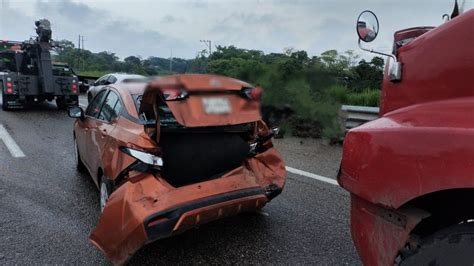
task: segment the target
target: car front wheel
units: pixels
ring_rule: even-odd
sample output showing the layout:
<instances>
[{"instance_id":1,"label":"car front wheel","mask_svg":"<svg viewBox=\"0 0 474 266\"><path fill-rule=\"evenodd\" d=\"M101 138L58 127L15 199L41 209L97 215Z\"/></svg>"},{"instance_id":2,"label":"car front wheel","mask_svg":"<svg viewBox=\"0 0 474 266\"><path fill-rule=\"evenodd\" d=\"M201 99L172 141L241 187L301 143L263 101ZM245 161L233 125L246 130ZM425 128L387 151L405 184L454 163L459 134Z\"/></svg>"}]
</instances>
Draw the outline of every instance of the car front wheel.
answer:
<instances>
[{"instance_id":1,"label":"car front wheel","mask_svg":"<svg viewBox=\"0 0 474 266\"><path fill-rule=\"evenodd\" d=\"M103 176L100 179L100 208L102 213L111 193L111 183L108 179L107 177Z\"/></svg>"},{"instance_id":2,"label":"car front wheel","mask_svg":"<svg viewBox=\"0 0 474 266\"><path fill-rule=\"evenodd\" d=\"M80 157L79 150L77 144L76 138L74 138L74 148L76 167L78 171L84 173L86 170L86 168Z\"/></svg>"}]
</instances>

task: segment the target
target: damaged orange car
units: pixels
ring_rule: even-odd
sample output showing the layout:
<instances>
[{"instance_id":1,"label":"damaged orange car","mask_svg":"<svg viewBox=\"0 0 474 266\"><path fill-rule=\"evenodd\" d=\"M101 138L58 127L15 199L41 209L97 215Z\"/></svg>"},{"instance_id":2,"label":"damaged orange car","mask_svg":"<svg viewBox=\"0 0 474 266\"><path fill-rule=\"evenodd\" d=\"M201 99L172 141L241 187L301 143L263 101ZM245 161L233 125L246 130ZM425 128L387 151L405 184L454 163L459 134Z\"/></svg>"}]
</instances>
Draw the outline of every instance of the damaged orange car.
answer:
<instances>
[{"instance_id":1,"label":"damaged orange car","mask_svg":"<svg viewBox=\"0 0 474 266\"><path fill-rule=\"evenodd\" d=\"M286 178L286 171L281 157L270 141L274 133L262 120L260 112L261 89L239 80L213 75L186 74L158 78L147 82L124 83L105 87L94 98L85 111L78 107L69 109L69 116L77 119L74 125L74 140L78 170L88 171L99 189L102 212L98 224L90 236L90 241L114 263L123 263L145 244L176 234L205 223L242 212L258 210L282 191Z\"/></svg>"}]
</instances>

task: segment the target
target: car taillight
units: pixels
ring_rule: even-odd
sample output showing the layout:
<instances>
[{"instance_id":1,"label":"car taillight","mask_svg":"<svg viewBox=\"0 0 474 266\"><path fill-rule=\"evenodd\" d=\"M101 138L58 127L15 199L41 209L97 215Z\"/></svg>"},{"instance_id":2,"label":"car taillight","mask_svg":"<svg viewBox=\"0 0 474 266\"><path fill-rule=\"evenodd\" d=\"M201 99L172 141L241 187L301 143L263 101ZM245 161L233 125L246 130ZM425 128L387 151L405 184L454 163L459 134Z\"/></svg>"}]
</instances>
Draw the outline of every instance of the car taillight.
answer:
<instances>
[{"instance_id":1,"label":"car taillight","mask_svg":"<svg viewBox=\"0 0 474 266\"><path fill-rule=\"evenodd\" d=\"M243 96L248 99L253 100L260 101L262 96L263 91L261 88L257 87L255 88L243 88L242 91L241 90Z\"/></svg>"},{"instance_id":2,"label":"car taillight","mask_svg":"<svg viewBox=\"0 0 474 266\"><path fill-rule=\"evenodd\" d=\"M12 82L7 82L6 84L7 90L5 91L9 94L12 94L13 92L13 86Z\"/></svg>"},{"instance_id":3,"label":"car taillight","mask_svg":"<svg viewBox=\"0 0 474 266\"><path fill-rule=\"evenodd\" d=\"M72 84L71 90L73 94L77 94L78 90L77 92L77 85L76 84Z\"/></svg>"},{"instance_id":4,"label":"car taillight","mask_svg":"<svg viewBox=\"0 0 474 266\"><path fill-rule=\"evenodd\" d=\"M168 89L162 89L162 94L165 101L174 101L181 100L185 99L188 95L188 93L187 91L183 89L170 88Z\"/></svg>"}]
</instances>

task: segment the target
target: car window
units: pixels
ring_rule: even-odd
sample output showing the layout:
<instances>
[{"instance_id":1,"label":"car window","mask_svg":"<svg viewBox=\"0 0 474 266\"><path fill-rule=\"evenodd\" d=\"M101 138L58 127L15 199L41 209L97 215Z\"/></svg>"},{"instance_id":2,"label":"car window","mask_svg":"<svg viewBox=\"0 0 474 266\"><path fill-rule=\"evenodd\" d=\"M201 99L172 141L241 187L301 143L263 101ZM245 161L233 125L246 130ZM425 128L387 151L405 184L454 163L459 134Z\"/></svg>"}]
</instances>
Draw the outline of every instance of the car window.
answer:
<instances>
[{"instance_id":1,"label":"car window","mask_svg":"<svg viewBox=\"0 0 474 266\"><path fill-rule=\"evenodd\" d=\"M110 75L107 80L109 83L110 84L114 84L117 80L117 78L115 76L111 75Z\"/></svg>"},{"instance_id":2,"label":"car window","mask_svg":"<svg viewBox=\"0 0 474 266\"><path fill-rule=\"evenodd\" d=\"M112 120L119 116L121 114L122 108L122 104L120 100L118 101L117 102L114 108L114 114L116 114L116 116L111 118L113 119Z\"/></svg>"},{"instance_id":3,"label":"car window","mask_svg":"<svg viewBox=\"0 0 474 266\"><path fill-rule=\"evenodd\" d=\"M140 108L142 99L142 96L144 95L140 94L133 94L132 97L134 101L137 111L138 112Z\"/></svg>"},{"instance_id":4,"label":"car window","mask_svg":"<svg viewBox=\"0 0 474 266\"><path fill-rule=\"evenodd\" d=\"M100 91L89 105L86 112L86 115L95 118L97 118L100 112L101 107L105 99L106 94L106 90L101 90L103 91Z\"/></svg>"},{"instance_id":5,"label":"car window","mask_svg":"<svg viewBox=\"0 0 474 266\"><path fill-rule=\"evenodd\" d=\"M107 75L102 77L98 80L97 80L96 84L99 85L105 85L105 83L107 80L109 76L110 75Z\"/></svg>"},{"instance_id":6,"label":"car window","mask_svg":"<svg viewBox=\"0 0 474 266\"><path fill-rule=\"evenodd\" d=\"M100 120L109 121L109 122L118 117L119 112L115 109L118 102L121 105L119 98L119 97L115 92L111 91L108 95L104 103L100 112L99 118ZM121 107L119 107L120 109L121 111Z\"/></svg>"}]
</instances>

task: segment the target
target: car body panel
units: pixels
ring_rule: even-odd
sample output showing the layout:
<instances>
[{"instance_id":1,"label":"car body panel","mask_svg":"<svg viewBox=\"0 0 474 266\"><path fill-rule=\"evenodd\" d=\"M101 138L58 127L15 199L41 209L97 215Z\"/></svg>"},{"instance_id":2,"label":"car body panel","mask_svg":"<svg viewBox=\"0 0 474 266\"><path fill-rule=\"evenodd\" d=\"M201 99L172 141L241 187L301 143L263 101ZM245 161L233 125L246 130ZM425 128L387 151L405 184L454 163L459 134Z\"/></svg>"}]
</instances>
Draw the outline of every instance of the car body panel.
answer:
<instances>
[{"instance_id":1,"label":"car body panel","mask_svg":"<svg viewBox=\"0 0 474 266\"><path fill-rule=\"evenodd\" d=\"M233 214L245 211L250 211L261 208L265 205L268 199L265 195L265 187L274 182L283 188L286 173L279 160L268 163L264 158L266 157L279 156L276 150L272 148L259 156L249 159L248 165L240 167L217 179L172 189L163 184L163 180L149 175L143 178L138 182L127 182L111 195L97 226L90 236L92 243L102 250L113 263L123 263L137 250L146 243L170 236L201 224ZM179 216L179 220L174 222L172 232L167 231L153 239L148 238L144 224L147 218L155 213L195 201L238 191L248 190L257 189L262 192L247 196L206 206L188 211ZM260 178L256 175L264 176L266 178ZM198 219L198 214L202 214Z\"/></svg>"},{"instance_id":2,"label":"car body panel","mask_svg":"<svg viewBox=\"0 0 474 266\"><path fill-rule=\"evenodd\" d=\"M199 180L193 183L172 187L166 176L162 176L164 171L154 173L150 172L129 171L122 180L127 168L137 160L120 151L119 147L127 147L144 151L158 155L162 154L159 131L155 136L146 130L151 123L140 118L132 96L147 91L149 99L156 100L162 85L177 79L183 81L180 85L187 84L185 88L196 92L203 88L208 92L218 93L232 91L239 92L243 87L250 87L249 84L222 77L206 75L184 75L180 77L172 76L148 83L119 84L103 88L119 94L124 106L118 119L108 122L86 117L84 121L78 120L75 125L75 134L77 138L81 158L89 164L87 168L98 186L100 181L98 171L102 171L103 176L116 188L111 194L98 223L90 237L91 242L101 250L114 263L123 263L144 244L182 232L197 225L246 211L253 211L262 207L282 191L286 178L286 172L282 158L269 138L262 142L258 152L247 155L239 166L226 171L211 179ZM200 111L196 104L187 104L186 101L194 101L192 94L181 102L166 102L171 106L176 103L187 107L177 107L174 114L181 117L186 129L205 125L206 133L222 125L245 123L251 124L253 132L245 132L254 138L270 136L271 132L260 117L260 103L248 104L247 109L238 109L225 121L204 116L189 118L194 114L185 108ZM172 215L165 224L154 220L155 225L151 230L148 221L157 215ZM79 137L85 127L94 127L97 131L85 136ZM232 103L244 101L252 102L239 95L231 95L241 98L231 99ZM158 132L162 126L154 120L153 126ZM240 110L251 113L238 118ZM209 82L217 86L213 90ZM225 134L238 134L232 133L226 131Z\"/></svg>"},{"instance_id":3,"label":"car body panel","mask_svg":"<svg viewBox=\"0 0 474 266\"><path fill-rule=\"evenodd\" d=\"M253 88L250 84L237 80L225 77L214 75L207 75L185 74L187 75L173 76L158 79L150 83L144 94L141 107L141 111L151 111L156 100L157 95L163 90L175 88L184 88L189 94L186 100L178 101L170 101L166 102L171 111L179 124L187 127L220 126L241 124L261 120L260 107L259 101L250 101L238 94L243 88ZM225 99L229 102L230 108L230 112L225 114L207 114L204 109L203 104L204 99L210 98L216 98Z\"/></svg>"}]
</instances>

